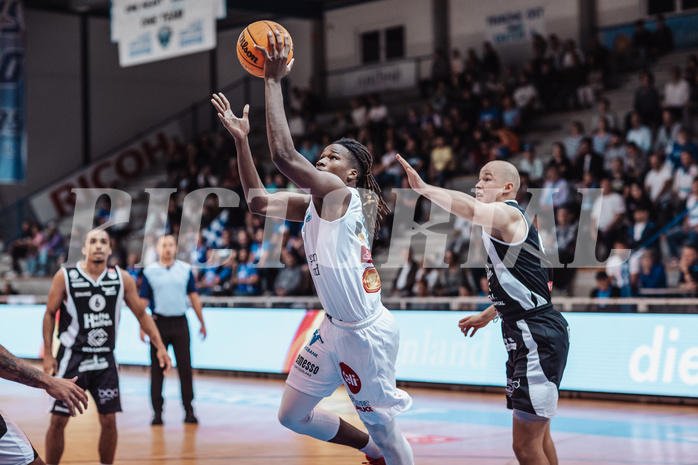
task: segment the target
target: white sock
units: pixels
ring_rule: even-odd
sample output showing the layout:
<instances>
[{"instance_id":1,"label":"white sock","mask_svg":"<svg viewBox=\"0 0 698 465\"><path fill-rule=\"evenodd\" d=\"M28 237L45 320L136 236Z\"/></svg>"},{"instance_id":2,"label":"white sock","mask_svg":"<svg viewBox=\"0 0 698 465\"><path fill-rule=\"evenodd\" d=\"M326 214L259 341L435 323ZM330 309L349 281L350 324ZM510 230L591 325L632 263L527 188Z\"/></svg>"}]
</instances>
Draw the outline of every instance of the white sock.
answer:
<instances>
[{"instance_id":1,"label":"white sock","mask_svg":"<svg viewBox=\"0 0 698 465\"><path fill-rule=\"evenodd\" d=\"M382 453L371 437L369 435L369 443L363 448L359 450L368 456L373 459L377 459L383 457Z\"/></svg>"}]
</instances>

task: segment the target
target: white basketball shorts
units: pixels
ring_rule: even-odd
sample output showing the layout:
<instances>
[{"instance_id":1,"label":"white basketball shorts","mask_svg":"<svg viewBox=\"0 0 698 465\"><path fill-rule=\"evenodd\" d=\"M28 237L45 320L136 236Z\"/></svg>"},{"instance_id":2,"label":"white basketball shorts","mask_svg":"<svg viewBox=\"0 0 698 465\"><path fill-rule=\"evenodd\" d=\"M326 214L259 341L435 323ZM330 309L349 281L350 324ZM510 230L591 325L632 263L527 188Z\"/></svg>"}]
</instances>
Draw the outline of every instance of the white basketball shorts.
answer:
<instances>
[{"instance_id":1,"label":"white basketball shorts","mask_svg":"<svg viewBox=\"0 0 698 465\"><path fill-rule=\"evenodd\" d=\"M0 411L0 465L26 465L32 463L38 456L33 448L32 444L24 433L4 412Z\"/></svg>"},{"instance_id":2,"label":"white basketball shorts","mask_svg":"<svg viewBox=\"0 0 698 465\"><path fill-rule=\"evenodd\" d=\"M303 393L317 397L328 397L343 383L361 419L366 425L387 424L398 414L408 409L412 403L410 396L404 391L396 387L395 366L399 345L399 327L393 316L388 310L381 306L374 316L357 323L345 323L326 317L308 344L302 349L293 366L286 381L289 386Z\"/></svg>"}]
</instances>

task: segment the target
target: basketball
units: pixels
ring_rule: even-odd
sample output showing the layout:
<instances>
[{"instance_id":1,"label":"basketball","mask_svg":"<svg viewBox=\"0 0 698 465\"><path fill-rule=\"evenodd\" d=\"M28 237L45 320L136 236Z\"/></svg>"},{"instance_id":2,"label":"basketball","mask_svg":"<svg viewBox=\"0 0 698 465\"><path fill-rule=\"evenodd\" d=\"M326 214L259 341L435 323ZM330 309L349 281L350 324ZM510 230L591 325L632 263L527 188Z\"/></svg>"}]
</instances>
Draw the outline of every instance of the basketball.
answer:
<instances>
[{"instance_id":1,"label":"basketball","mask_svg":"<svg viewBox=\"0 0 698 465\"><path fill-rule=\"evenodd\" d=\"M239 37L237 45L237 56L243 68L251 74L260 78L264 76L264 67L265 57L263 53L254 47L255 44L269 48L269 39L268 34L270 31L275 34L277 30L280 31L282 40L285 40L285 34L289 34L282 26L275 22L271 21L258 21L251 24L244 29ZM293 57L293 43L289 33L290 49L288 60L290 62Z\"/></svg>"}]
</instances>

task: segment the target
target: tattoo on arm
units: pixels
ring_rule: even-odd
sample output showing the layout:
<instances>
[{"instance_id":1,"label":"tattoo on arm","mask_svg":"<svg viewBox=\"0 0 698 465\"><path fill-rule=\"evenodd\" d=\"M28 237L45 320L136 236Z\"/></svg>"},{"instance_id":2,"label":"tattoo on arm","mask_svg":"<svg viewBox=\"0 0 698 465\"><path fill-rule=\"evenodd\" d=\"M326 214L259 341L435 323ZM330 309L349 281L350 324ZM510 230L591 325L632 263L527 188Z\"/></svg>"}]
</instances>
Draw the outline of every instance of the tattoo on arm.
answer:
<instances>
[{"instance_id":1,"label":"tattoo on arm","mask_svg":"<svg viewBox=\"0 0 698 465\"><path fill-rule=\"evenodd\" d=\"M4 348L5 347L0 346L0 377L29 386L40 388L41 384L40 380L42 376L42 372L24 363Z\"/></svg>"}]
</instances>

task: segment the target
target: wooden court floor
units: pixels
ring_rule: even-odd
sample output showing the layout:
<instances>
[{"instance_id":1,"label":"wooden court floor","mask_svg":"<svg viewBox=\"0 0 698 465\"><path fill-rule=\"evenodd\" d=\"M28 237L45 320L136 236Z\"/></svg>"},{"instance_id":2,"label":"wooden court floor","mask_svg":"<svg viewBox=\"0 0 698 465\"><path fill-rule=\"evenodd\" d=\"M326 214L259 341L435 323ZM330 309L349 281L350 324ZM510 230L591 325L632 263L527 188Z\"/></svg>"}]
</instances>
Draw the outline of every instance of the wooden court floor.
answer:
<instances>
[{"instance_id":1,"label":"wooden court floor","mask_svg":"<svg viewBox=\"0 0 698 465\"><path fill-rule=\"evenodd\" d=\"M200 421L200 425L184 425L177 374L169 374L165 384L165 426L150 427L151 414L148 373L138 370L121 370L121 393L124 412L118 415L119 441L116 464L171 465L218 465L229 464L252 465L359 465L364 457L356 451L294 434L278 424L276 414L283 387L283 381L209 376L196 376L195 381L195 411ZM698 465L698 407L639 404L562 399L558 416L551 423L561 465L637 464L644 465ZM503 396L418 389L408 389L414 400L412 409L399 417L399 425L412 445L417 465L496 465L517 464L510 447L511 415L505 408ZM0 379L0 408L22 427L43 457L44 437L49 418L47 412L50 399L42 392ZM66 433L66 449L61 463L65 465L98 464L97 446L99 426L93 402L85 415L70 420ZM320 404L355 424L360 422L346 394L340 390Z\"/></svg>"}]
</instances>

